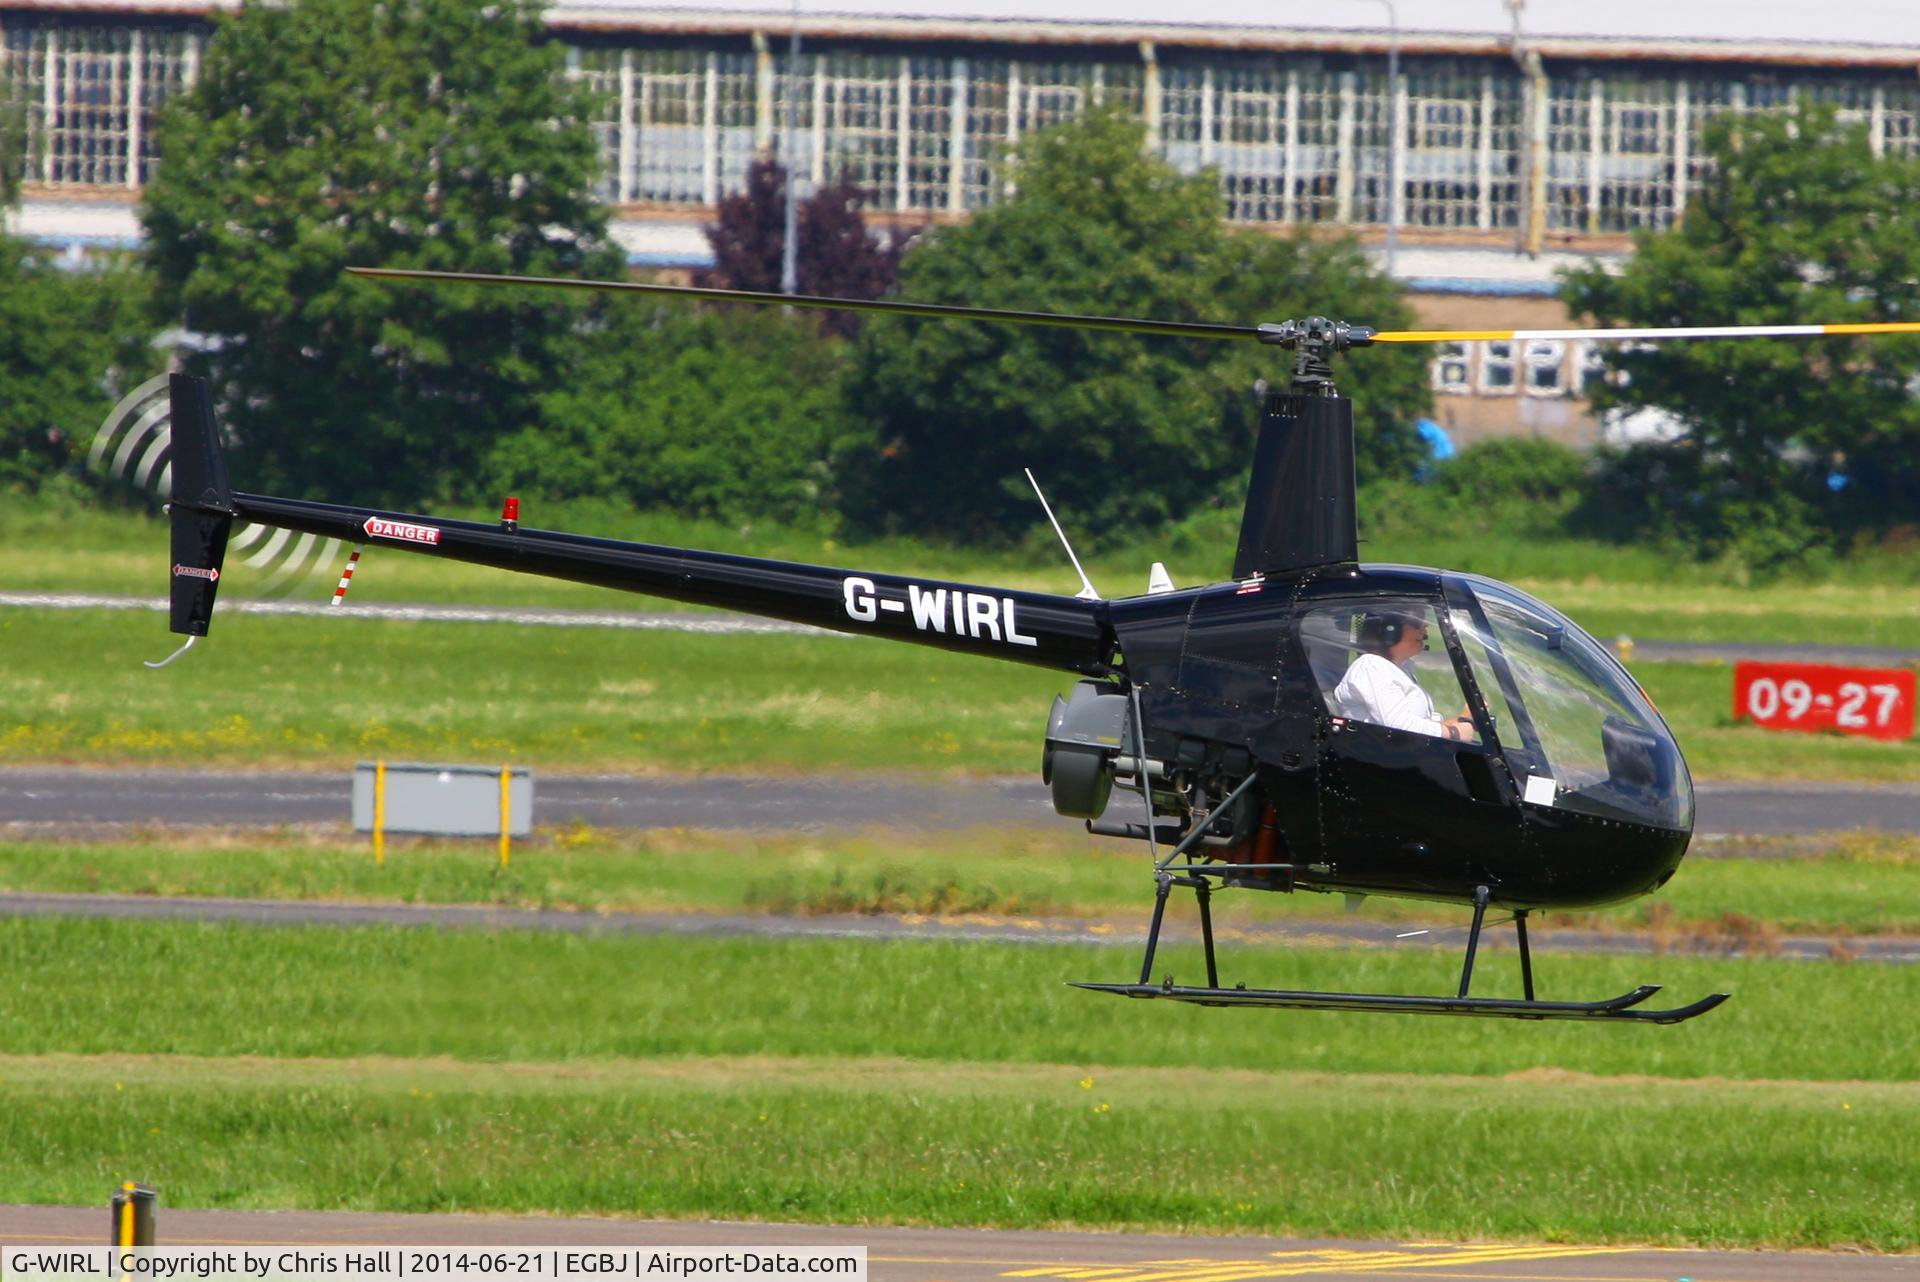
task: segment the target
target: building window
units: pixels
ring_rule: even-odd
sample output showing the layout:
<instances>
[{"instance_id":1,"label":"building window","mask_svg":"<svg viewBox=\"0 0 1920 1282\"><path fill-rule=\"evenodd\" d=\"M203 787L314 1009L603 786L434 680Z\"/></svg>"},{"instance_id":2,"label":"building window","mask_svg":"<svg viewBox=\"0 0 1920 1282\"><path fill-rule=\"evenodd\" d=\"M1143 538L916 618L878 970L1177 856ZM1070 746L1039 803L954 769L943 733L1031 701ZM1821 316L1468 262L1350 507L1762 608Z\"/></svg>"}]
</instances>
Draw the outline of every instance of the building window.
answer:
<instances>
[{"instance_id":1,"label":"building window","mask_svg":"<svg viewBox=\"0 0 1920 1282\"><path fill-rule=\"evenodd\" d=\"M1527 393L1532 396L1544 397L1561 395L1566 389L1565 366L1566 344L1560 340L1536 340L1527 341L1524 350L1524 362Z\"/></svg>"},{"instance_id":2,"label":"building window","mask_svg":"<svg viewBox=\"0 0 1920 1282\"><path fill-rule=\"evenodd\" d=\"M1437 391L1450 394L1467 394L1471 392L1470 363L1470 346L1462 341L1440 344L1432 364L1432 386Z\"/></svg>"},{"instance_id":3,"label":"building window","mask_svg":"<svg viewBox=\"0 0 1920 1282\"><path fill-rule=\"evenodd\" d=\"M1516 389L1515 344L1509 341L1485 343L1482 348L1480 367L1480 390L1485 394L1512 395Z\"/></svg>"},{"instance_id":4,"label":"building window","mask_svg":"<svg viewBox=\"0 0 1920 1282\"><path fill-rule=\"evenodd\" d=\"M1601 344L1593 342L1575 343L1574 363L1577 373L1577 394L1586 399L1591 400L1596 389L1607 381L1608 369L1604 358L1605 350Z\"/></svg>"}]
</instances>

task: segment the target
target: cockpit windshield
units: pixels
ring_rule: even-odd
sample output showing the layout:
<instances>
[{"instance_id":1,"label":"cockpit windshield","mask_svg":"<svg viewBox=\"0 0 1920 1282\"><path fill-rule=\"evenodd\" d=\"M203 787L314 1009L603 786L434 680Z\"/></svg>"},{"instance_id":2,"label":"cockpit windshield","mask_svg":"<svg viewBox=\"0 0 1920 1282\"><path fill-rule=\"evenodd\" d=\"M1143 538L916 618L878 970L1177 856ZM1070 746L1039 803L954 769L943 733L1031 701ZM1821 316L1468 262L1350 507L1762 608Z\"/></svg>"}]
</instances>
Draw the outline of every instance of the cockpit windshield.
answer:
<instances>
[{"instance_id":1,"label":"cockpit windshield","mask_svg":"<svg viewBox=\"0 0 1920 1282\"><path fill-rule=\"evenodd\" d=\"M1512 588L1483 579L1462 576L1476 601L1474 608L1453 610L1451 621L1495 720L1508 763L1529 802L1674 829L1691 827L1694 797L1685 766L1665 724L1626 671L1601 645L1553 609Z\"/></svg>"}]
</instances>

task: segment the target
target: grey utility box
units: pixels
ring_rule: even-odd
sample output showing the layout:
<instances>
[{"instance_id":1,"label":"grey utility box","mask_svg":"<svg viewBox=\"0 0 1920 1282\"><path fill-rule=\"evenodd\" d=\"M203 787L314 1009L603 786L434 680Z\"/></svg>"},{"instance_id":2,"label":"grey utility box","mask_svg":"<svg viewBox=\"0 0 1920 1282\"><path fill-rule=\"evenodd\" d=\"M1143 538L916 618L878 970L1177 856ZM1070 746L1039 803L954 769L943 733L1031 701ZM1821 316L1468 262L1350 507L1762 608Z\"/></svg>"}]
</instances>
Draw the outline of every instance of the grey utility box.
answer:
<instances>
[{"instance_id":1,"label":"grey utility box","mask_svg":"<svg viewBox=\"0 0 1920 1282\"><path fill-rule=\"evenodd\" d=\"M422 763L387 763L384 768L384 812L380 829L387 833L463 836L499 836L501 832L501 775L508 773L508 837L529 838L533 824L534 785L530 769ZM352 817L355 831L370 832L375 828L377 763L357 763L352 787Z\"/></svg>"}]
</instances>

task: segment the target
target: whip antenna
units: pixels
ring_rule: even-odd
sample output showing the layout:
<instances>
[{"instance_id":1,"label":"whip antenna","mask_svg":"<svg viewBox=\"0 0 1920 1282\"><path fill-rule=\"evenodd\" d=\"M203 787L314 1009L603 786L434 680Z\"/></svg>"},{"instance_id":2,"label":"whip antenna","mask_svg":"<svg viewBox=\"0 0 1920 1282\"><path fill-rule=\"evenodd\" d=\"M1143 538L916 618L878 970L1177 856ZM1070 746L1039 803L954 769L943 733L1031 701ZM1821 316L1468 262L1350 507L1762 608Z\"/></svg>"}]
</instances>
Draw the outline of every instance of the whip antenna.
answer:
<instances>
[{"instance_id":1,"label":"whip antenna","mask_svg":"<svg viewBox=\"0 0 1920 1282\"><path fill-rule=\"evenodd\" d=\"M1077 599L1094 601L1102 599L1085 572L1060 524L1055 516L1030 468L1022 468L1026 476L1035 491L1045 513L1082 583L1082 590L1075 595Z\"/></svg>"}]
</instances>

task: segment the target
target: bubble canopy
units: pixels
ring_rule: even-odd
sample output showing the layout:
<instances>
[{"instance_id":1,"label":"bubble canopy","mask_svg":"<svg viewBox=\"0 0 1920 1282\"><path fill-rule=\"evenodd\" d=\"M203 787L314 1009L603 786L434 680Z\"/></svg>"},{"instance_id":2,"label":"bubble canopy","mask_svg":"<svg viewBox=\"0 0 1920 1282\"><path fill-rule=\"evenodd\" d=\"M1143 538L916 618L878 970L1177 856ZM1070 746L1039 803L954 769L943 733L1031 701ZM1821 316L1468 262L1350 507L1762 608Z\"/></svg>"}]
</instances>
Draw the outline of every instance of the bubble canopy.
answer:
<instances>
[{"instance_id":1,"label":"bubble canopy","mask_svg":"<svg viewBox=\"0 0 1920 1282\"><path fill-rule=\"evenodd\" d=\"M1453 607L1448 620L1496 724L1495 733L1515 780L1529 781L1529 801L1546 802L1544 780L1552 780L1552 805L1580 813L1679 831L1691 830L1694 812L1692 783L1670 730L1633 678L1609 650L1553 608L1508 585L1472 575L1449 575Z\"/></svg>"}]
</instances>

